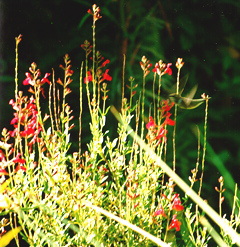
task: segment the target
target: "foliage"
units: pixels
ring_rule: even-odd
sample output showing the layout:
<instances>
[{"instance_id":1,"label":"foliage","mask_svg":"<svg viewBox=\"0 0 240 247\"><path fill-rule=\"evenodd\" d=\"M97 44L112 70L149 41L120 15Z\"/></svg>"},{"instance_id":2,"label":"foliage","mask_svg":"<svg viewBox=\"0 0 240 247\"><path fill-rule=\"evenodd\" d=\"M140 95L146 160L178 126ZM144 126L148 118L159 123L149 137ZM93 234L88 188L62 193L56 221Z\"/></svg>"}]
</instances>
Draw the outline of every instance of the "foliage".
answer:
<instances>
[{"instance_id":1,"label":"foliage","mask_svg":"<svg viewBox=\"0 0 240 247\"><path fill-rule=\"evenodd\" d=\"M239 226L239 214L238 191L232 184L227 188L234 192L234 197L227 196L228 201L233 201L231 214L224 215L222 205L225 197L224 178L219 177L219 187L215 188L219 196L219 215L201 199L206 171L206 153L208 149L215 155L218 169L224 171L224 166L212 150L206 139L208 122L208 102L210 98L204 93L200 99L193 99L196 90L191 90L188 95L182 95L187 79L180 80L184 61L177 58L176 69L172 64L159 61L153 66L146 56L135 57L140 61L140 72L136 78L130 77L128 83L125 76L132 67L124 58L119 100L118 111L111 109L119 120L109 132L113 119L110 115L109 96L117 95L109 90L111 82L114 78L111 73L110 61L97 50L96 41L97 34L96 23L102 18L99 6L95 5L87 13L93 16L93 42L85 41L81 46L85 52L85 61L81 63L79 85L72 86L74 75L69 54L64 56L64 65L60 65L63 75L62 79L56 77L55 71L42 75L36 63L32 63L23 82L28 92L19 90L18 80L18 46L23 36L16 37L15 99L9 101L15 113L11 121L11 130L3 129L1 143L1 216L8 215L9 219L2 219L2 234L6 233L5 228L9 223L14 232L19 223L22 227L21 236L31 246L154 246L152 242L160 246L198 246L205 246L213 240L221 246L233 246L236 241L239 245L239 237L235 231ZM202 115L203 127L194 129L196 149L192 151L192 140L188 141L183 131L179 131L181 125L186 123L186 117L201 109L197 107L205 102L205 110ZM142 23L134 24L137 28L131 37L125 29L125 36L134 44L146 23L153 24L154 6ZM191 169L185 169L189 175L189 186L176 175L184 160L192 165ZM76 145L72 147L75 151L71 151L70 130L74 129L73 118L80 120L74 124L78 126L79 131L74 131ZM210 231L211 226L203 214L207 215L221 227L219 233ZM176 81L173 93L168 84L175 68L177 72ZM80 114L70 108L72 88L79 101L73 100ZM140 5L134 5L134 10L129 10L134 21L134 13L142 14ZM113 20L115 16L103 7L103 13ZM89 137L83 142L83 133L88 129ZM147 49L150 45L139 44L139 49ZM157 24L147 31L156 33ZM153 56L154 50L149 49L147 55ZM128 20L122 15L122 21ZM229 172L229 179L234 182ZM127 24L118 26L126 28ZM191 111L184 109L197 108ZM148 144L141 143L144 139ZM192 30L190 25L186 30ZM128 8L133 7L129 2ZM187 50L189 45L184 43ZM191 188L195 189L197 193L193 192ZM168 166L162 160L167 161Z\"/></svg>"}]
</instances>

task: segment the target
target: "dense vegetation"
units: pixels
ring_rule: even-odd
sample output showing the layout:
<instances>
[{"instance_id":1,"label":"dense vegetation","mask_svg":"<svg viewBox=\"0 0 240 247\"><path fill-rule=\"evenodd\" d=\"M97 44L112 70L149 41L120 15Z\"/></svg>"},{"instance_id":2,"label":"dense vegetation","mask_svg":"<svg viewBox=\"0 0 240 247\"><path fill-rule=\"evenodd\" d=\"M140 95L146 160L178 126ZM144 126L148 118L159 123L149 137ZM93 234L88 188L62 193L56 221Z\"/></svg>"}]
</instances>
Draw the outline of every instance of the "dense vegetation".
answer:
<instances>
[{"instance_id":1,"label":"dense vegetation","mask_svg":"<svg viewBox=\"0 0 240 247\"><path fill-rule=\"evenodd\" d=\"M68 100L72 110L79 112L79 105L75 103L78 97L79 78L81 63L85 58L81 45L85 39L89 39L89 31L92 26L92 20L86 10L90 9L93 3L100 4L103 20L99 20L96 30L97 47L102 53L103 57L110 59L109 67L112 79L109 84L108 105L113 104L119 110L122 105L121 101L123 74L126 82L133 75L135 84L139 84L142 79L142 71L139 63L145 55L153 64L161 59L170 63L176 61L178 57L183 57L185 63L181 71L181 76L188 75L188 81L183 94L189 92L194 85L198 83L197 99L204 92L211 97L209 104L206 162L202 194L216 210L218 206L217 199L219 195L214 189L218 184L219 177L224 174L226 191L224 192L225 200L222 205L226 213L230 213L235 184L238 179L239 148L240 136L238 121L239 109L239 88L240 80L239 59L240 53L238 25L240 6L237 2L224 0L220 1L129 1L92 1L70 0L66 6L65 1L52 1L48 3L41 1L10 1L2 1L1 6L4 16L2 25L1 78L1 118L0 126L10 128L10 121L12 117L11 107L8 103L14 94L15 42L14 38L21 33L24 39L19 48L19 90L27 91L22 82L25 78L25 73L32 62L36 62L43 75L57 65L62 63L62 57L68 52L73 70L72 96ZM187 182L190 172L195 167L197 152L197 136L196 131L196 124L203 134L204 128L204 108L202 104L193 111L178 109L178 132L176 140L177 173ZM91 117L86 115L86 120L83 124L82 149L86 150L91 137L91 132L88 126ZM166 75L163 79L163 98L167 98L167 88L176 81L177 68L172 66L173 76ZM73 152L78 150L78 129L72 129L71 139L73 143L70 149ZM111 138L116 137L115 128L117 124L113 116L110 120L109 131ZM155 74L151 73L146 79L146 92L151 91ZM151 108L152 94L146 94L145 105ZM88 107L87 96L83 96L83 111ZM57 79L62 72L61 68L55 71ZM140 84L136 89L138 94L143 90ZM73 121L77 127L79 121Z\"/></svg>"}]
</instances>

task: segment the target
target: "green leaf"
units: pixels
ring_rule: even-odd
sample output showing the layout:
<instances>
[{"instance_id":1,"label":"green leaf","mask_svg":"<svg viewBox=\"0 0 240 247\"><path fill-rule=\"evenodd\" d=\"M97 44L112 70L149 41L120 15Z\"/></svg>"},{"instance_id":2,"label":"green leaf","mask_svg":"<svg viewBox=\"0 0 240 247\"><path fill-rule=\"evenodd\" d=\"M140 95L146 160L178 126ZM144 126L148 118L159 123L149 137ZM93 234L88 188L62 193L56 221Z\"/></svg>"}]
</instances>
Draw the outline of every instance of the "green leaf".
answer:
<instances>
[{"instance_id":1,"label":"green leaf","mask_svg":"<svg viewBox=\"0 0 240 247\"><path fill-rule=\"evenodd\" d=\"M79 29L83 28L82 27L85 23L87 19L87 18L92 17L88 14L84 15L81 19L81 20L78 25L77 28Z\"/></svg>"}]
</instances>

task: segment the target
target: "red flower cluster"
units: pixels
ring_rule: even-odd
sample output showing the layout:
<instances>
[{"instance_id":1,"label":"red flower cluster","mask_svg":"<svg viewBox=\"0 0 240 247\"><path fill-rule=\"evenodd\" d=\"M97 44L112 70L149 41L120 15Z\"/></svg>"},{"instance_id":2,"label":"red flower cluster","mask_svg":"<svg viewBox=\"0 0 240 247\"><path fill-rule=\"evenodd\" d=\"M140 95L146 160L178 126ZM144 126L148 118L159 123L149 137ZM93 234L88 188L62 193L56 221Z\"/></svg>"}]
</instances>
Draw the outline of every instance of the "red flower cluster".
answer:
<instances>
[{"instance_id":1,"label":"red flower cluster","mask_svg":"<svg viewBox=\"0 0 240 247\"><path fill-rule=\"evenodd\" d=\"M106 80L109 81L113 80L112 79L112 77L108 74L109 70L110 69L106 69L106 70L100 77L100 81L99 81L100 83ZM88 70L87 75L84 79L84 83L90 83L88 82L93 81L93 77L91 71L89 71Z\"/></svg>"},{"instance_id":2,"label":"red flower cluster","mask_svg":"<svg viewBox=\"0 0 240 247\"><path fill-rule=\"evenodd\" d=\"M148 128L148 133L146 137L150 144L154 143L156 146L160 143L162 139L166 140L167 130L166 131L166 126L168 125L172 126L175 125L175 121L171 119L170 118L172 114L169 112L173 106L175 104L173 103L169 104L167 100L163 101L161 109L160 108L161 114L161 119L165 119L164 120L161 124L162 125L157 125L154 120L152 116L149 117L149 121L146 125L147 130ZM157 141L157 143L154 142Z\"/></svg>"},{"instance_id":3,"label":"red flower cluster","mask_svg":"<svg viewBox=\"0 0 240 247\"><path fill-rule=\"evenodd\" d=\"M26 171L26 167L23 165L26 163L25 159L21 158L21 154L19 152L16 157L11 160L16 166L15 167L14 172L21 170L25 172ZM1 163L0 170L0 174L1 180L3 176L9 176L9 174L7 170L6 169L8 166L7 162L4 161L6 161L4 152L1 149L0 152L1 155L0 158ZM10 152L11 154L13 151L13 149L11 149Z\"/></svg>"},{"instance_id":4,"label":"red flower cluster","mask_svg":"<svg viewBox=\"0 0 240 247\"><path fill-rule=\"evenodd\" d=\"M169 64L163 63L163 62L161 59L160 61L156 63L154 69L152 71L160 76L164 75L165 74L172 75L172 71L171 67L172 63L167 63ZM152 66L152 65L148 59L144 56L143 56L140 62L140 65L142 69L144 72L144 77L146 77L150 72L149 68Z\"/></svg>"},{"instance_id":5,"label":"red flower cluster","mask_svg":"<svg viewBox=\"0 0 240 247\"><path fill-rule=\"evenodd\" d=\"M174 214L169 225L168 229L171 230L169 229L174 229L174 227L176 231L180 231L181 222L176 218L177 216L178 215Z\"/></svg>"},{"instance_id":6,"label":"red flower cluster","mask_svg":"<svg viewBox=\"0 0 240 247\"><path fill-rule=\"evenodd\" d=\"M9 175L7 171L5 170L7 169L1 168L0 169L0 176L2 176Z\"/></svg>"},{"instance_id":7,"label":"red flower cluster","mask_svg":"<svg viewBox=\"0 0 240 247\"><path fill-rule=\"evenodd\" d=\"M17 111L14 113L14 117L11 121L10 124L14 126L14 130L13 131L9 131L10 135L10 136L15 137L19 136L25 138L32 138L32 140L27 144L31 146L38 141L38 136L42 129L40 125L37 120L37 115L38 113L34 97L33 99L33 95L28 101L27 97L19 98L17 103L12 98L9 103L13 108L13 109Z\"/></svg>"},{"instance_id":8,"label":"red flower cluster","mask_svg":"<svg viewBox=\"0 0 240 247\"><path fill-rule=\"evenodd\" d=\"M106 66L106 65L111 62L109 61L111 60L107 59L106 60L102 62L102 63L96 71L96 75L98 83L100 83L106 80L107 81L112 81L112 77L107 73L109 73L109 69L106 69L105 72L102 72L102 68ZM91 71L87 71L87 75L84 79L84 83L88 83L94 80L93 76ZM105 59L102 56L100 59L101 61Z\"/></svg>"},{"instance_id":9,"label":"red flower cluster","mask_svg":"<svg viewBox=\"0 0 240 247\"><path fill-rule=\"evenodd\" d=\"M49 79L47 78L51 75L50 73L46 73L43 78L40 78L41 74L40 70L38 69L36 63L33 62L30 67L29 69L30 73L28 72L25 73L26 77L23 81L23 85L29 85L33 87L30 87L28 91L34 94L37 92L35 91L41 92L44 97L45 97L44 93L44 89L41 87L46 83L50 84L51 83Z\"/></svg>"},{"instance_id":10,"label":"red flower cluster","mask_svg":"<svg viewBox=\"0 0 240 247\"><path fill-rule=\"evenodd\" d=\"M181 199L179 198L179 194L175 193L177 194L174 194L172 201L172 209L176 211L180 211L184 210L184 207L181 203Z\"/></svg>"},{"instance_id":11,"label":"red flower cluster","mask_svg":"<svg viewBox=\"0 0 240 247\"><path fill-rule=\"evenodd\" d=\"M162 216L166 218L170 217L170 215L173 215L170 222L168 226L168 230L173 229L175 228L177 232L178 231L180 230L181 223L177 218L177 212L183 211L184 210L184 206L182 205L181 200L179 196L179 194L175 193L171 198L167 197L164 193L162 196L163 200L163 205L165 205L166 211L164 209L162 205L159 205L157 210L154 212L153 217ZM166 202L165 200L166 198Z\"/></svg>"},{"instance_id":12,"label":"red flower cluster","mask_svg":"<svg viewBox=\"0 0 240 247\"><path fill-rule=\"evenodd\" d=\"M22 165L26 163L25 159L23 159L21 158L21 154L18 154L13 160L14 163L18 165L17 166L15 169L16 172L20 170L21 170L25 172L26 171L26 167Z\"/></svg>"},{"instance_id":13,"label":"red flower cluster","mask_svg":"<svg viewBox=\"0 0 240 247\"><path fill-rule=\"evenodd\" d=\"M167 216L163 208L162 207L161 205L160 207L156 212L155 210L154 215L155 217L159 215L163 215L162 216L167 218Z\"/></svg>"},{"instance_id":14,"label":"red flower cluster","mask_svg":"<svg viewBox=\"0 0 240 247\"><path fill-rule=\"evenodd\" d=\"M157 64L156 62L154 69L152 70L153 72L159 74L157 75L161 76L165 74L172 75L172 69L169 67L173 64L171 63L165 64L161 59Z\"/></svg>"},{"instance_id":15,"label":"red flower cluster","mask_svg":"<svg viewBox=\"0 0 240 247\"><path fill-rule=\"evenodd\" d=\"M36 82L36 81L32 74L28 72L25 73L26 77L24 81L23 80L23 85L29 85L34 86ZM50 73L46 73L44 77L40 80L38 81L40 86L41 85L42 85L46 83L50 84L50 82L48 78L50 75ZM37 76L38 78L40 75L40 71L38 71Z\"/></svg>"},{"instance_id":16,"label":"red flower cluster","mask_svg":"<svg viewBox=\"0 0 240 247\"><path fill-rule=\"evenodd\" d=\"M99 19L103 17L100 15L101 9L95 4L93 5L92 6L92 10L89 9L87 12L93 16L93 19L94 23Z\"/></svg>"}]
</instances>

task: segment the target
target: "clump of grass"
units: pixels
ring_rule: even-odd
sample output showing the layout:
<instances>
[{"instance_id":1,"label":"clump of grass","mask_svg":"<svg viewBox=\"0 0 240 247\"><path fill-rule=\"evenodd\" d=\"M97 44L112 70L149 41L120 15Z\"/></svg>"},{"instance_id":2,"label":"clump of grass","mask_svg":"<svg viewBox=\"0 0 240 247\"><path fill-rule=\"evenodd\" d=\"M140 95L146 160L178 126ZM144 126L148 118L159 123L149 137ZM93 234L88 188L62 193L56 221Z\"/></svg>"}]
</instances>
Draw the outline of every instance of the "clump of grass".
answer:
<instances>
[{"instance_id":1,"label":"clump of grass","mask_svg":"<svg viewBox=\"0 0 240 247\"><path fill-rule=\"evenodd\" d=\"M108 66L110 60L103 57L97 49L95 35L96 23L101 17L100 7L93 5L92 9L87 12L93 16L93 42L86 41L81 45L86 55L80 69L79 98L80 113L74 113L68 103L67 104L74 72L71 67L71 60L67 54L64 58L64 65L59 65L63 72L63 77L56 80L54 70L42 76L36 63L32 63L23 83L29 91L25 94L18 90L18 46L22 37L16 37L16 60L15 99L9 100L14 111L11 130L3 129L0 145L1 183L0 191L1 229L1 246L6 246L13 237L19 247L18 231L29 246L207 246L212 238L219 246L229 246L240 245L240 239L236 231L239 226L239 206L236 186L232 212L229 221L223 213L221 205L224 198L224 181L222 177L219 179L220 187L216 189L219 193L219 215L201 197L206 154L208 103L209 97L204 94L201 99L193 100L194 92L186 98L181 97L180 71L184 63L182 59L178 59L176 65L178 71L175 91L171 93L169 99L162 99L161 88L164 76L172 74L171 63L157 62L153 70L154 76L151 93L146 89L146 79L151 72L151 62L144 56L139 64L143 72L142 84L138 85L131 76L127 85L123 85L120 111L108 104L109 83L112 79ZM199 131L198 153L196 167L191 172L189 185L178 176L175 171L177 166L176 153L177 123L178 107L193 108L205 102L205 112L203 142L202 148ZM82 123L85 119L86 112L83 105L83 92L87 94L87 103L90 120L89 127L92 136L85 151L82 147ZM70 148L70 132L73 127L73 115L79 116L79 149L71 153ZM118 121L117 136L113 137L108 133L107 117L113 113ZM152 108L149 109L145 103L147 95L152 93ZM213 230L206 217L210 218L214 223L220 227L220 231ZM168 166L164 161L169 154L173 154L173 164ZM47 110L42 107L42 102L48 102ZM136 87L141 87L141 94L136 93ZM5 234L8 225L13 229ZM193 191L193 186L198 187L198 192ZM172 138L172 151L169 144Z\"/></svg>"}]
</instances>

